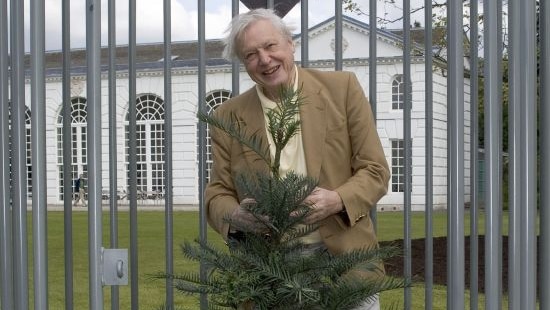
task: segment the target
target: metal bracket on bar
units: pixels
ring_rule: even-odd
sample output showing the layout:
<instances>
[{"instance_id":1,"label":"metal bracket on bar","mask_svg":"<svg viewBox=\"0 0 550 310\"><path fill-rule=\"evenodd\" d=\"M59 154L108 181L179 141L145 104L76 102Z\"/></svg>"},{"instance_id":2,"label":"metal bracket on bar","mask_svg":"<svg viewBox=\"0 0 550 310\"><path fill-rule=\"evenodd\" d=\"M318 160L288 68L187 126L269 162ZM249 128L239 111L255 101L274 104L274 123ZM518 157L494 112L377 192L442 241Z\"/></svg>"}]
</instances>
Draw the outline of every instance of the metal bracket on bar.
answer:
<instances>
[{"instance_id":1,"label":"metal bracket on bar","mask_svg":"<svg viewBox=\"0 0 550 310\"><path fill-rule=\"evenodd\" d=\"M104 286L121 285L128 285L128 249L109 249L101 248L102 256L102 283Z\"/></svg>"}]
</instances>

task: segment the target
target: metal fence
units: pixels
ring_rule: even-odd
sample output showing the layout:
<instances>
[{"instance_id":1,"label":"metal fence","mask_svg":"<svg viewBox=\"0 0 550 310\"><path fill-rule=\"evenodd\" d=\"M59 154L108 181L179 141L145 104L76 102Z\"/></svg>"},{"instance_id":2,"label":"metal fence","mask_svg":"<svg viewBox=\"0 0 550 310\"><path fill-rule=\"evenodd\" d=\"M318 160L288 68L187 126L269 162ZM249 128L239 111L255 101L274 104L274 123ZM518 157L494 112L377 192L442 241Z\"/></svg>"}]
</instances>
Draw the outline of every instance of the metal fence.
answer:
<instances>
[{"instance_id":1,"label":"metal fence","mask_svg":"<svg viewBox=\"0 0 550 310\"><path fill-rule=\"evenodd\" d=\"M548 0L508 1L504 15L502 0L484 1L481 11L477 1L451 1L446 5L447 35L446 49L448 137L447 204L448 217L447 274L447 309L464 309L466 299L465 276L470 277L470 309L478 309L478 238L471 238L470 274L465 274L465 209L464 204L465 170L464 127L470 125L470 149L477 150L480 146L477 137L482 124L485 154L484 197L482 202L479 196L476 152L471 152L470 234L475 237L481 232L478 223L484 215L485 244L484 271L486 309L501 309L503 297L502 269L508 268L508 309L550 309L550 255L549 224L550 177L549 96L550 23ZM30 72L24 62L24 0L0 0L0 114L1 164L0 257L1 309L29 309L30 293L34 302L34 309L49 309L48 278L45 119L45 2L30 0ZM110 176L109 192L117 193L117 156L110 152L109 167L102 167L101 114L109 114L109 126L115 127L116 66L114 61L115 35L115 1L110 0L104 9L100 0L87 0L86 5L87 60L88 142L89 309L104 309L104 286L109 270L117 271L121 262L127 263L132 309L139 309L137 231L136 138L129 141L129 192L130 234L129 261L120 253L108 249L118 249L117 200L112 198L109 205L110 244L102 243L102 172L108 169ZM433 125L432 52L423 53L425 64L426 145L425 268L425 309L433 308L433 200ZM403 1L403 67L405 88L404 130L405 152L404 228L405 276L411 276L411 197L412 177L411 114L411 72L410 1ZM165 159L165 189L166 272L173 273L172 142L171 121L172 111L171 61L164 61L164 100L166 112ZM64 193L71 193L71 141L69 117L70 89L70 0L62 0L64 136ZM129 0L129 119L130 137L136 137L136 0ZM25 159L25 78L30 78L32 119L32 232L27 230L27 173ZM70 199L64 200L65 309L74 309L72 227L72 207ZM206 67L205 54L205 1L198 1L198 106L204 109ZM376 75L377 65L376 14L370 14L369 69L369 97L375 112L377 100ZM206 178L205 153L206 126L199 123L199 165L200 239L206 240L206 221L202 195ZM342 28L343 2L335 1L335 70L342 70L343 59ZM301 1L301 66L308 67L308 1ZM171 59L171 1L164 0L164 59ZM503 130L508 129L508 210L503 210ZM101 64L100 57L102 10L108 13L109 63ZM425 0L425 51L432 51L432 1ZM101 65L108 66L108 85L109 111L101 112ZM169 309L174 309L174 293L171 282L167 279L165 303ZM116 278L111 289L111 309L118 309L118 287ZM508 244L502 244L504 211L509 213ZM233 65L233 94L239 94L239 64ZM464 104L467 94L471 105L470 124L465 124ZM404 307L411 310L411 287L404 290ZM508 121L503 120L503 93L508 97ZM479 97L483 98L484 122L479 124ZM503 247L509 247L509 266L503 266ZM109 134L108 146L113 149L117 146L116 133ZM32 255L32 292L29 287L29 255ZM369 1L368 12L377 12L378 1ZM238 14L240 1L232 0L232 14ZM464 91L465 75L471 82L469 95ZM468 42L464 42L464 23L469 23ZM266 1L266 7L275 7L279 1ZM32 253L28 253L28 239L32 237ZM207 295L201 297L201 308L205 308ZM471 16L465 21L463 11L466 7ZM483 32L478 29L478 21L482 15ZM507 77L503 70L504 58L508 66ZM507 80L508 92L504 92L503 77ZM537 226L540 222L540 238L537 244ZM481 48L476 38L482 33Z\"/></svg>"}]
</instances>

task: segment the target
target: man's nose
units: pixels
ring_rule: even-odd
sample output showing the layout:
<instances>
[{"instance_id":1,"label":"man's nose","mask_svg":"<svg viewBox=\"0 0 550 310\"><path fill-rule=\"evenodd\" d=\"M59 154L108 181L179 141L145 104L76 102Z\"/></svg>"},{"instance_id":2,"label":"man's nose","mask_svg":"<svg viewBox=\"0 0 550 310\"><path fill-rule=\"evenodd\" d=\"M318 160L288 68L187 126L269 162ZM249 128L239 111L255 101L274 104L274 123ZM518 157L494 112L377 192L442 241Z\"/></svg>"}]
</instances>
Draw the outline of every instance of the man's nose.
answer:
<instances>
[{"instance_id":1,"label":"man's nose","mask_svg":"<svg viewBox=\"0 0 550 310\"><path fill-rule=\"evenodd\" d=\"M258 53L259 60L261 64L265 64L269 63L271 58L269 52L268 52L264 50L260 50Z\"/></svg>"}]
</instances>

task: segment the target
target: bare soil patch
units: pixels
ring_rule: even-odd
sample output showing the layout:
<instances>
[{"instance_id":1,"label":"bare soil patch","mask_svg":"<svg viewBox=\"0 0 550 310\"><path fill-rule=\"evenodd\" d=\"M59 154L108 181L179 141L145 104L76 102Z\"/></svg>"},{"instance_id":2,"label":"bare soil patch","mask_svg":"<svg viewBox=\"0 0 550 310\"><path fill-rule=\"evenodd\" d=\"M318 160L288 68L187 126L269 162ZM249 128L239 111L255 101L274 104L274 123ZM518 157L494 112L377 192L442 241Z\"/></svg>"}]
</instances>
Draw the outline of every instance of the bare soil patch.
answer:
<instances>
[{"instance_id":1,"label":"bare soil patch","mask_svg":"<svg viewBox=\"0 0 550 310\"><path fill-rule=\"evenodd\" d=\"M433 284L447 285L447 237L433 237ZM425 279L425 239L413 239L411 242L411 266L413 281L418 281L423 282ZM485 267L484 256L485 258L484 236L478 236L478 286L479 292L484 292L485 281L484 276ZM503 235L502 242L502 267L502 283L504 292L508 292L508 237ZM404 262L403 257L396 257L384 263L387 274L394 276L403 276ZM470 236L465 237L465 249L464 253L465 263L465 285L468 290L470 286ZM391 243L402 247L403 239L390 242L381 242L382 245Z\"/></svg>"}]
</instances>

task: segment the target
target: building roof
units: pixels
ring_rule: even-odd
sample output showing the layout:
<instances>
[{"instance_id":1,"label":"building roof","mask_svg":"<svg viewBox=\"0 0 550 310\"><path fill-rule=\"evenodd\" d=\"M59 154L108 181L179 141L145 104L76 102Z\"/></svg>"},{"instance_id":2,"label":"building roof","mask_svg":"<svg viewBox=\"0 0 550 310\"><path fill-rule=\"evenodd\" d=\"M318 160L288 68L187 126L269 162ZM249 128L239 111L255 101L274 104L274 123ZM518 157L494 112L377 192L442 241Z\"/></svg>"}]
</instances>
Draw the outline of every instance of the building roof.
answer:
<instances>
[{"instance_id":1,"label":"building roof","mask_svg":"<svg viewBox=\"0 0 550 310\"><path fill-rule=\"evenodd\" d=\"M151 44L140 44L136 46L136 64L147 64L158 63L161 67L164 60L164 46L161 42ZM175 63L179 61L192 61L196 63L198 60L198 41L189 41L187 42L173 42L171 46L172 61ZM214 60L218 62L222 61L223 42L218 39L214 40L209 40L205 41L206 60L210 63ZM53 51L45 53L45 65L47 69L56 68L61 68L63 60L62 51ZM73 49L70 54L71 67L86 67L86 49ZM117 46L115 50L115 64L118 66L124 66L128 64L128 45L123 46ZM101 47L101 65L107 65L109 60L108 47ZM30 56L26 54L25 61L25 66L30 68Z\"/></svg>"},{"instance_id":2,"label":"building roof","mask_svg":"<svg viewBox=\"0 0 550 310\"><path fill-rule=\"evenodd\" d=\"M422 27L410 28L410 34L413 47L419 50L423 50L425 38L425 28ZM403 43L403 29L377 28L377 35L396 42ZM436 27L432 29L432 43L434 50L439 50L445 45L446 35L446 29L443 27ZM370 28L369 24L351 17L343 15L343 21L358 28L368 32ZM329 25L333 24L335 20L334 16L329 18L310 28L309 31L311 32ZM299 39L300 35L298 34L294 38Z\"/></svg>"}]
</instances>

